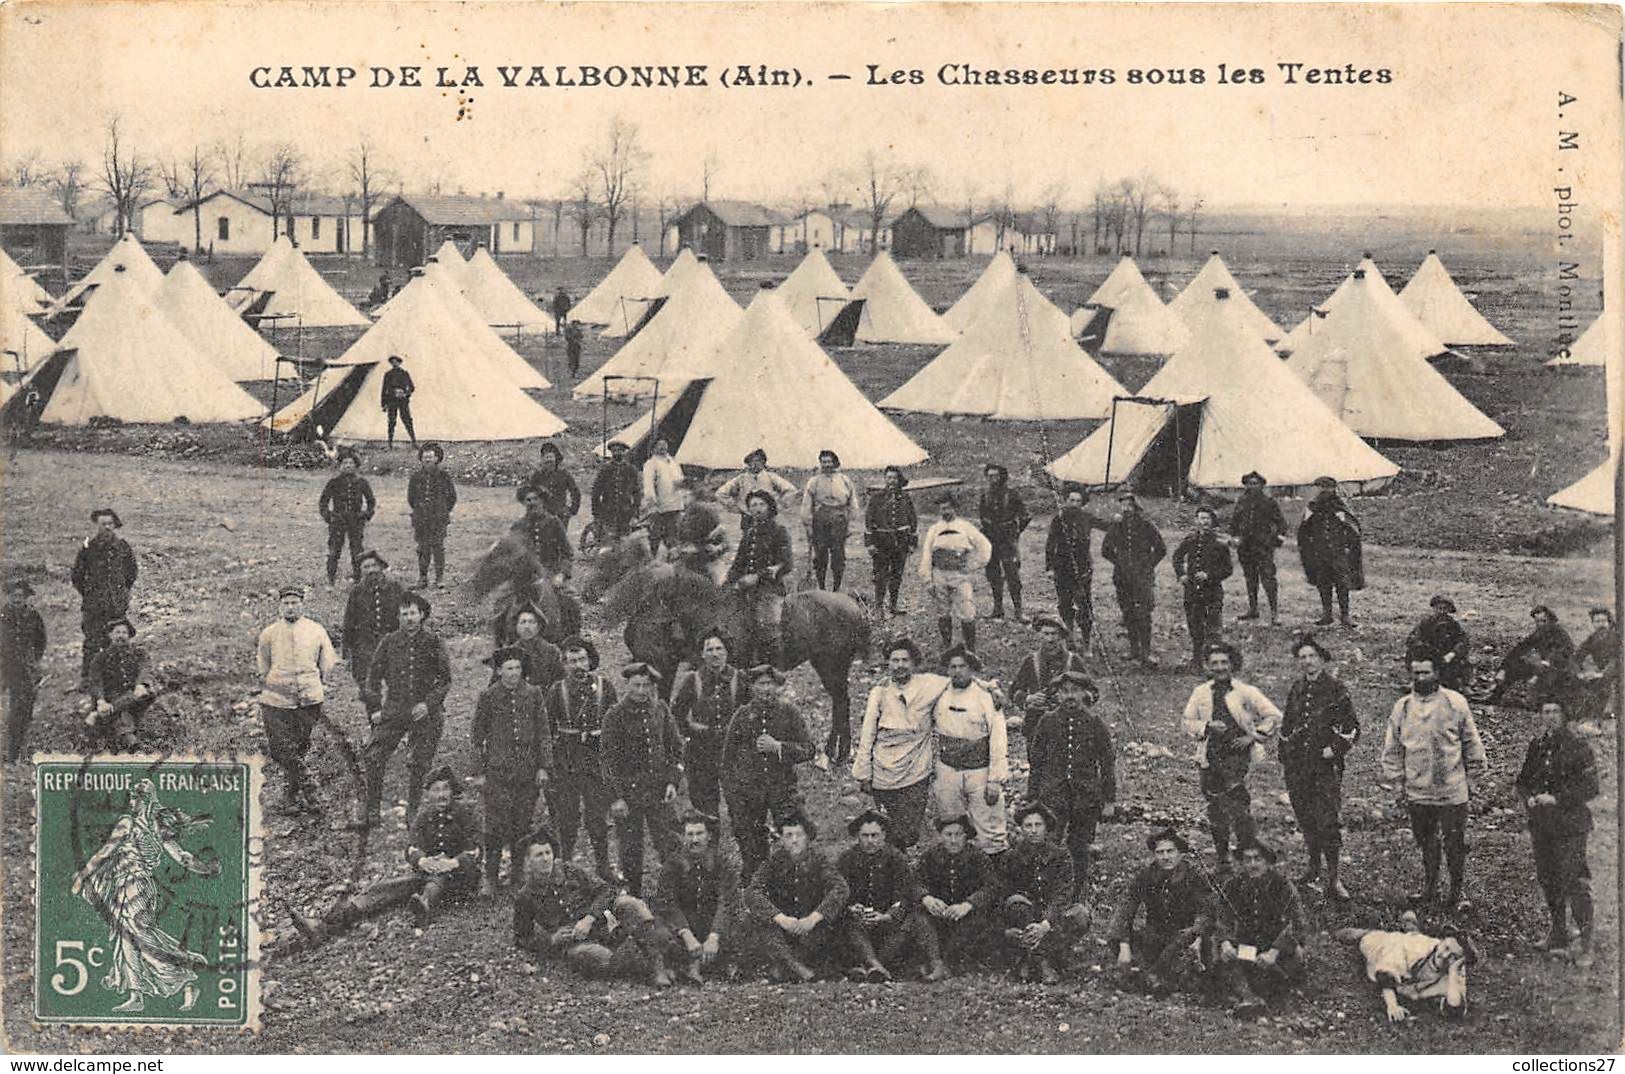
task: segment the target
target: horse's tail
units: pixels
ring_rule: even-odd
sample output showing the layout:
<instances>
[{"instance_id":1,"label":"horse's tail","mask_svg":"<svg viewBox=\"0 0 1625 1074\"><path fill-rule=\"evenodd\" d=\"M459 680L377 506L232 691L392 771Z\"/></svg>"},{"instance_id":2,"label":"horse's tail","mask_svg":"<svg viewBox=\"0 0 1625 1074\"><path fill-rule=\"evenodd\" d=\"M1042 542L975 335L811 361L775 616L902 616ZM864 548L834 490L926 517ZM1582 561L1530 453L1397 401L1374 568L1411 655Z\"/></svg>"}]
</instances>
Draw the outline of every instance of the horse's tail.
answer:
<instances>
[{"instance_id":1,"label":"horse's tail","mask_svg":"<svg viewBox=\"0 0 1625 1074\"><path fill-rule=\"evenodd\" d=\"M866 662L871 658L873 645L872 615L873 611L868 600L860 594L848 594L858 605L862 613L859 621L851 627L854 659Z\"/></svg>"}]
</instances>

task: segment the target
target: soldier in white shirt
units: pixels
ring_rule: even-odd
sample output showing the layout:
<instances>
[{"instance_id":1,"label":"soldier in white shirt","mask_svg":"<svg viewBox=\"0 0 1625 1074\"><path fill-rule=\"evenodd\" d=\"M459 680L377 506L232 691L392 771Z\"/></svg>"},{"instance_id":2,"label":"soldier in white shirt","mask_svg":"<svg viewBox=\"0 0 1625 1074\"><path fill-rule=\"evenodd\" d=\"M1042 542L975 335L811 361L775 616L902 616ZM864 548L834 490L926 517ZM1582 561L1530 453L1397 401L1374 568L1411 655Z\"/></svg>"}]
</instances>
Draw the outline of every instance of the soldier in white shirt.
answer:
<instances>
[{"instance_id":1,"label":"soldier in white shirt","mask_svg":"<svg viewBox=\"0 0 1625 1074\"><path fill-rule=\"evenodd\" d=\"M925 661L917 643L904 637L892 640L887 647L889 681L871 688L860 737L853 756L852 774L862 790L873 795L876 805L893 819L888 835L896 845L905 850L915 845L924 818L931 777L935 770L933 751L934 708L951 681L942 675L915 672Z\"/></svg>"},{"instance_id":2,"label":"soldier in white shirt","mask_svg":"<svg viewBox=\"0 0 1625 1074\"><path fill-rule=\"evenodd\" d=\"M972 818L978 847L991 856L1009 849L1002 787L1009 779L1006 724L999 699L973 676L982 669L978 657L960 645L942 655L951 682L935 704L936 759L934 792L938 817L950 817L965 813Z\"/></svg>"},{"instance_id":3,"label":"soldier in white shirt","mask_svg":"<svg viewBox=\"0 0 1625 1074\"><path fill-rule=\"evenodd\" d=\"M283 769L287 781L283 812L318 812L319 804L304 763L312 731L322 715L326 674L339 660L327 632L321 625L303 615L304 589L290 584L279 591L280 618L260 632L256 653L257 670L264 684L259 701L272 761Z\"/></svg>"},{"instance_id":4,"label":"soldier in white shirt","mask_svg":"<svg viewBox=\"0 0 1625 1074\"><path fill-rule=\"evenodd\" d=\"M1208 680L1194 689L1183 712L1183 728L1198 744L1195 755L1220 872L1230 872L1230 834L1234 832L1238 849L1254 839L1255 829L1246 779L1252 763L1265 757L1265 743L1272 738L1282 719L1282 712L1257 688L1232 677L1243 666L1240 652L1227 643L1212 643L1205 648L1205 664Z\"/></svg>"},{"instance_id":5,"label":"soldier in white shirt","mask_svg":"<svg viewBox=\"0 0 1625 1074\"><path fill-rule=\"evenodd\" d=\"M642 471L642 510L649 516L648 534L651 551L658 554L662 544L676 548L677 540L677 528L686 504L685 490L686 482L681 467L671 455L667 441L661 438L656 440Z\"/></svg>"},{"instance_id":6,"label":"soldier in white shirt","mask_svg":"<svg viewBox=\"0 0 1625 1074\"><path fill-rule=\"evenodd\" d=\"M733 510L739 515L742 530L748 521L748 498L752 492L760 491L771 495L782 511L797 491L792 483L768 468L768 455L759 446L744 457L745 470L729 479L717 489L716 501L725 508Z\"/></svg>"},{"instance_id":7,"label":"soldier in white shirt","mask_svg":"<svg viewBox=\"0 0 1625 1074\"><path fill-rule=\"evenodd\" d=\"M945 648L953 643L953 623L958 618L965 647L974 651L976 644L974 578L988 563L992 554L992 545L975 525L957 514L957 500L951 492L945 492L937 501L940 517L928 530L921 545L920 573L927 583L932 602L937 611L939 628Z\"/></svg>"},{"instance_id":8,"label":"soldier in white shirt","mask_svg":"<svg viewBox=\"0 0 1625 1074\"><path fill-rule=\"evenodd\" d=\"M809 479L803 491L802 504L803 523L809 544L811 563L819 588L824 590L827 578L833 583L829 588L839 592L844 578L846 544L853 519L861 516L857 488L840 470L841 462L837 452L827 448L818 453L820 472Z\"/></svg>"}]
</instances>

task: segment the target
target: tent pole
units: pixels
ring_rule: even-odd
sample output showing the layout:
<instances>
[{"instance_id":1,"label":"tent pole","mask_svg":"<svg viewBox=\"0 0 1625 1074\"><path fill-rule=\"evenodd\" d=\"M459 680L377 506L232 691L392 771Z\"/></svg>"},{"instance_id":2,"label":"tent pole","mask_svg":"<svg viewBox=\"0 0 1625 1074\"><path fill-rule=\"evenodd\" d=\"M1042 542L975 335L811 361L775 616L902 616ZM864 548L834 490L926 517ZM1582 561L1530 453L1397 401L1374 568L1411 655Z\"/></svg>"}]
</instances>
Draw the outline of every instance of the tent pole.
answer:
<instances>
[{"instance_id":1,"label":"tent pole","mask_svg":"<svg viewBox=\"0 0 1625 1074\"><path fill-rule=\"evenodd\" d=\"M1116 420L1120 398L1115 396L1112 401L1112 408L1108 430L1108 444L1105 469L1103 476L1102 488L1103 492L1111 488L1110 478L1110 469L1113 456Z\"/></svg>"},{"instance_id":2,"label":"tent pole","mask_svg":"<svg viewBox=\"0 0 1625 1074\"><path fill-rule=\"evenodd\" d=\"M1174 448L1176 457L1175 462L1176 499L1183 499L1186 488L1186 475L1181 465L1182 457L1182 436L1180 408L1177 403L1169 403L1174 412L1175 437Z\"/></svg>"}]
</instances>

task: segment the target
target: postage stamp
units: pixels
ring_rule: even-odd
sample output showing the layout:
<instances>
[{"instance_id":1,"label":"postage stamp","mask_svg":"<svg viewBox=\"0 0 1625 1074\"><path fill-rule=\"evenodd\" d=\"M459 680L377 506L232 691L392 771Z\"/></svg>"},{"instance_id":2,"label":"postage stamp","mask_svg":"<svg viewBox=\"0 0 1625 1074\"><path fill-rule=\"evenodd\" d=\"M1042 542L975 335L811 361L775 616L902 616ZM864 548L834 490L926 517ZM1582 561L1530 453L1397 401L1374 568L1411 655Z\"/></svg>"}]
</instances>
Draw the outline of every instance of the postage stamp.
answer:
<instances>
[{"instance_id":1,"label":"postage stamp","mask_svg":"<svg viewBox=\"0 0 1625 1074\"><path fill-rule=\"evenodd\" d=\"M38 1021L98 1026L183 1025L257 1031L259 1018L258 909L263 851L258 802L262 776L259 756L36 756L36 919L35 1016Z\"/></svg>"}]
</instances>

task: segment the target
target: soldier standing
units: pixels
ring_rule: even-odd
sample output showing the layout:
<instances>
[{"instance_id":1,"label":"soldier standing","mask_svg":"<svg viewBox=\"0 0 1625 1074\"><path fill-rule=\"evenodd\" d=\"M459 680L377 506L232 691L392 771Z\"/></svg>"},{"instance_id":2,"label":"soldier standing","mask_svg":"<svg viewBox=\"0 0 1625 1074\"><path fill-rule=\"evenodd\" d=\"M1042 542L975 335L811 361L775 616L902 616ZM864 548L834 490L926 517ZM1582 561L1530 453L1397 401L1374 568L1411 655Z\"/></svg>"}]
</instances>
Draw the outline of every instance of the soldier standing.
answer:
<instances>
[{"instance_id":1,"label":"soldier standing","mask_svg":"<svg viewBox=\"0 0 1625 1074\"><path fill-rule=\"evenodd\" d=\"M358 474L361 456L350 448L341 448L337 453L339 474L326 483L319 501L319 512L329 528L328 539L327 575L329 587L336 584L339 555L348 542L352 563L352 579L359 579L361 557L365 540L365 526L375 513L376 503L370 484Z\"/></svg>"},{"instance_id":2,"label":"soldier standing","mask_svg":"<svg viewBox=\"0 0 1625 1074\"><path fill-rule=\"evenodd\" d=\"M399 355L392 355L388 357L389 370L384 374L381 391L381 407L386 412L387 426L387 442L392 451L397 417L404 426L412 443L416 446L415 431L410 406L411 398L416 388L410 376L403 368L403 358Z\"/></svg>"},{"instance_id":3,"label":"soldier standing","mask_svg":"<svg viewBox=\"0 0 1625 1074\"><path fill-rule=\"evenodd\" d=\"M802 503L803 523L807 534L813 569L819 588L824 589L828 575L833 590L840 591L845 569L845 548L852 520L859 513L859 501L855 486L840 469L841 462L837 452L827 448L818 452L819 472L809 479L803 491Z\"/></svg>"},{"instance_id":4,"label":"soldier standing","mask_svg":"<svg viewBox=\"0 0 1625 1074\"><path fill-rule=\"evenodd\" d=\"M123 525L113 508L100 508L91 512L90 519L96 529L92 536L85 540L77 554L72 572L72 583L83 599L81 624L84 639L81 666L81 690L89 693L91 661L107 643L107 624L126 615L138 569L135 557L129 544L114 532Z\"/></svg>"},{"instance_id":5,"label":"soldier standing","mask_svg":"<svg viewBox=\"0 0 1625 1074\"><path fill-rule=\"evenodd\" d=\"M1258 471L1252 471L1242 477L1244 490L1231 516L1229 533L1236 542L1237 556L1243 571L1249 609L1238 620L1255 620L1259 618L1259 590L1261 585L1268 600L1272 625L1279 623L1277 577L1275 559L1275 551L1284 541L1287 530L1285 519L1276 500L1265 492L1267 481Z\"/></svg>"},{"instance_id":6,"label":"soldier standing","mask_svg":"<svg viewBox=\"0 0 1625 1074\"><path fill-rule=\"evenodd\" d=\"M599 671L599 654L591 641L580 637L565 638L560 647L567 673L547 691L548 718L554 734L554 765L547 791L550 815L558 826L559 849L565 862L570 861L583 819L595 853L599 875L607 881L616 879L609 857L607 815L614 797L605 780L601 744L603 715L618 702L614 686Z\"/></svg>"},{"instance_id":7,"label":"soldier standing","mask_svg":"<svg viewBox=\"0 0 1625 1074\"><path fill-rule=\"evenodd\" d=\"M400 629L386 636L379 644L368 670L365 693L372 726L362 755L367 778L365 814L351 825L360 829L379 825L383 780L387 762L403 738L410 738L408 815L416 817L420 794L440 741L444 723L443 706L452 681L449 660L444 643L425 627L432 608L426 597L407 591L399 601Z\"/></svg>"},{"instance_id":8,"label":"soldier standing","mask_svg":"<svg viewBox=\"0 0 1625 1074\"><path fill-rule=\"evenodd\" d=\"M641 476L629 460L629 446L616 439L606 446L611 458L594 480L591 497L593 518L599 532L600 540L606 542L623 536L629 529L638 512L641 489Z\"/></svg>"},{"instance_id":9,"label":"soldier standing","mask_svg":"<svg viewBox=\"0 0 1625 1074\"><path fill-rule=\"evenodd\" d=\"M898 602L905 560L918 542L918 516L912 500L907 493L908 478L898 466L888 466L885 471L886 488L870 499L866 510L865 544L870 552L875 614L880 615L883 609L894 616L902 614Z\"/></svg>"},{"instance_id":10,"label":"soldier standing","mask_svg":"<svg viewBox=\"0 0 1625 1074\"><path fill-rule=\"evenodd\" d=\"M12 578L6 584L6 603L0 611L0 686L6 692L6 760L15 761L21 758L31 722L40 679L40 663L46 647L47 637L43 619L30 603L34 590L24 578Z\"/></svg>"},{"instance_id":11,"label":"soldier standing","mask_svg":"<svg viewBox=\"0 0 1625 1074\"><path fill-rule=\"evenodd\" d=\"M441 468L444 458L444 450L439 444L430 442L423 445L418 451L420 466L409 479L407 495L417 549L420 588L428 587L431 562L434 568L436 587L443 585L445 565L445 542L450 517L457 501L456 489L452 477Z\"/></svg>"},{"instance_id":12,"label":"soldier standing","mask_svg":"<svg viewBox=\"0 0 1625 1074\"><path fill-rule=\"evenodd\" d=\"M93 709L86 722L96 739L105 738L123 752L132 752L137 748L136 726L154 701L146 651L131 643L136 630L130 620L121 617L107 624L107 644L92 661L90 691Z\"/></svg>"},{"instance_id":13,"label":"soldier standing","mask_svg":"<svg viewBox=\"0 0 1625 1074\"><path fill-rule=\"evenodd\" d=\"M781 821L799 809L795 765L811 760L814 752L811 736L800 714L782 699L783 674L769 665L758 665L748 673L752 700L736 711L726 727L721 756L721 783L728 805L731 829L739 846L742 866L746 875L753 873L768 854L768 820Z\"/></svg>"},{"instance_id":14,"label":"soldier standing","mask_svg":"<svg viewBox=\"0 0 1625 1074\"><path fill-rule=\"evenodd\" d=\"M365 699L369 666L380 641L399 628L399 611L406 591L386 575L390 564L378 552L370 550L361 556L361 579L351 590L347 599L340 642L341 654L349 664L352 675ZM377 710L369 707L369 715Z\"/></svg>"},{"instance_id":15,"label":"soldier standing","mask_svg":"<svg viewBox=\"0 0 1625 1074\"><path fill-rule=\"evenodd\" d=\"M712 631L701 640L701 665L683 677L672 694L671 708L680 730L686 734L685 763L689 799L694 808L709 818L711 824L716 825L720 816L720 765L724 734L734 713L749 700L749 691L743 676L729 661L729 649L726 638Z\"/></svg>"},{"instance_id":16,"label":"soldier standing","mask_svg":"<svg viewBox=\"0 0 1625 1074\"><path fill-rule=\"evenodd\" d=\"M1192 645L1192 665L1200 673L1209 645L1221 640L1223 625L1223 582L1233 571L1231 555L1227 546L1215 531L1216 513L1206 506L1196 509L1196 528L1176 548L1172 561L1177 580L1183 585L1186 619Z\"/></svg>"},{"instance_id":17,"label":"soldier standing","mask_svg":"<svg viewBox=\"0 0 1625 1074\"><path fill-rule=\"evenodd\" d=\"M621 864L631 895L641 897L644 862L644 832L654 847L658 862L670 854L674 840L672 807L681 773L682 740L668 706L655 695L660 673L646 663L632 663L621 670L627 694L604 714L602 742L605 777L615 798L609 810L615 818L622 859Z\"/></svg>"},{"instance_id":18,"label":"soldier standing","mask_svg":"<svg viewBox=\"0 0 1625 1074\"><path fill-rule=\"evenodd\" d=\"M1107 529L1101 548L1102 557L1113 564L1113 583L1124 626L1129 636L1130 659L1147 666L1155 666L1156 660L1152 654L1151 627L1155 596L1155 568L1166 555L1166 546L1158 530L1142 513L1137 499L1132 493L1122 492L1119 497L1121 513Z\"/></svg>"},{"instance_id":19,"label":"soldier standing","mask_svg":"<svg viewBox=\"0 0 1625 1074\"><path fill-rule=\"evenodd\" d=\"M1002 464L988 463L983 467L988 486L981 494L978 506L981 530L991 546L991 554L984 569L993 595L992 619L1004 618L1004 589L1007 584L1015 619L1024 622L1020 570L1020 536L1030 522L1031 515L1021 497L1008 486L1008 470Z\"/></svg>"},{"instance_id":20,"label":"soldier standing","mask_svg":"<svg viewBox=\"0 0 1625 1074\"><path fill-rule=\"evenodd\" d=\"M304 589L290 584L279 591L280 618L260 632L256 652L257 670L264 684L259 700L270 756L283 771L287 782L284 799L284 810L316 812L319 808L304 761L313 729L322 716L326 676L338 659L325 628L303 615Z\"/></svg>"},{"instance_id":21,"label":"soldier standing","mask_svg":"<svg viewBox=\"0 0 1625 1074\"><path fill-rule=\"evenodd\" d=\"M517 881L523 869L523 841L528 832L538 793L546 784L552 763L552 731L547 720L542 690L526 681L529 659L516 646L497 650L492 659L499 678L479 695L471 730L471 742L479 767L485 811L484 872L480 888L481 896L491 896L497 883L504 846L510 851L510 883Z\"/></svg>"}]
</instances>

